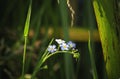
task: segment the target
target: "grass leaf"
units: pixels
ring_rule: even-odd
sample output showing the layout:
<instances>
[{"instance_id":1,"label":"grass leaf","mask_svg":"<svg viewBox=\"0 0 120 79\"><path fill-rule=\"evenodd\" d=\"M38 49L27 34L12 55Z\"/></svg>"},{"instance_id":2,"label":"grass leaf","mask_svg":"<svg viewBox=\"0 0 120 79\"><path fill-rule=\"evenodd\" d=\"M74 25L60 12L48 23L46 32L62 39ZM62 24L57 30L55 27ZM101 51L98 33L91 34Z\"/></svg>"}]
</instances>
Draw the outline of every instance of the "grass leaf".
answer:
<instances>
[{"instance_id":1,"label":"grass leaf","mask_svg":"<svg viewBox=\"0 0 120 79\"><path fill-rule=\"evenodd\" d=\"M30 3L27 16L25 24L24 32L24 36L28 36L29 27L31 14L31 10L32 4L32 0L30 0Z\"/></svg>"}]
</instances>

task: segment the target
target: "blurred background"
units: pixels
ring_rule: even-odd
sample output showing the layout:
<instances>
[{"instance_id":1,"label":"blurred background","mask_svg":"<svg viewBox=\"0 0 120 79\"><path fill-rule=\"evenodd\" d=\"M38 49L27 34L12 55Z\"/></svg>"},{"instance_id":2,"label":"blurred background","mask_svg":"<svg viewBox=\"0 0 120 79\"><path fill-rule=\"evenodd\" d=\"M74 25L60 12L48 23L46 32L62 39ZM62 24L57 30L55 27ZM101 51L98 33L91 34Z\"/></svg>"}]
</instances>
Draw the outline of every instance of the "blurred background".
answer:
<instances>
[{"instance_id":1,"label":"blurred background","mask_svg":"<svg viewBox=\"0 0 120 79\"><path fill-rule=\"evenodd\" d=\"M88 43L89 35L88 31L91 31L92 41L92 48L95 59L97 71L99 78L100 79L104 79L103 76L103 71L104 73L103 66L103 57L101 45L95 17L91 0L70 0L70 4L72 7L75 13L74 15L73 26L71 26L71 20L72 20L70 8L66 5L66 0L33 0L32 3L32 9L30 27L28 40L27 47L27 58L25 68L26 66L26 74L28 77L32 73L37 62L46 49L48 44L52 38L58 38L63 39L67 41L70 40L76 43L77 47L76 47L80 53L80 59L77 61L73 58L71 56L61 55L55 55L44 63L48 65L48 69L45 69L38 71L36 79L93 79L92 76L91 62L90 59L88 47ZM24 27L28 9L29 4L29 0L0 0L0 79L17 79L21 76L22 66L22 58L24 41L23 36ZM29 59L31 56L31 60Z\"/></svg>"}]
</instances>

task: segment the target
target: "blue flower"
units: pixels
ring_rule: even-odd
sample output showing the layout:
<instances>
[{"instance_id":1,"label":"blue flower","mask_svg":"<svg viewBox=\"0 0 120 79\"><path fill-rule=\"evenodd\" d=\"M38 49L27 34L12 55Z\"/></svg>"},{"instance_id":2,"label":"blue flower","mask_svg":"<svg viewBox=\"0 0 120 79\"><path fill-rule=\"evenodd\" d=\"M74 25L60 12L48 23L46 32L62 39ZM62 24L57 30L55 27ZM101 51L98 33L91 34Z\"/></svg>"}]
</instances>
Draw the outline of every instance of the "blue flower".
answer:
<instances>
[{"instance_id":1,"label":"blue flower","mask_svg":"<svg viewBox=\"0 0 120 79\"><path fill-rule=\"evenodd\" d=\"M71 41L70 41L66 44L68 44L69 48L74 48L72 49L76 48L76 44Z\"/></svg>"},{"instance_id":2,"label":"blue flower","mask_svg":"<svg viewBox=\"0 0 120 79\"><path fill-rule=\"evenodd\" d=\"M61 39L56 39L55 41L60 45L63 43L65 43L65 41Z\"/></svg>"},{"instance_id":3,"label":"blue flower","mask_svg":"<svg viewBox=\"0 0 120 79\"><path fill-rule=\"evenodd\" d=\"M52 45L48 46L48 49L47 50L52 53L56 51L57 49L56 50L56 45Z\"/></svg>"},{"instance_id":4,"label":"blue flower","mask_svg":"<svg viewBox=\"0 0 120 79\"><path fill-rule=\"evenodd\" d=\"M62 48L60 49L64 51L65 50L69 50L69 46L65 43L63 43L59 46Z\"/></svg>"}]
</instances>

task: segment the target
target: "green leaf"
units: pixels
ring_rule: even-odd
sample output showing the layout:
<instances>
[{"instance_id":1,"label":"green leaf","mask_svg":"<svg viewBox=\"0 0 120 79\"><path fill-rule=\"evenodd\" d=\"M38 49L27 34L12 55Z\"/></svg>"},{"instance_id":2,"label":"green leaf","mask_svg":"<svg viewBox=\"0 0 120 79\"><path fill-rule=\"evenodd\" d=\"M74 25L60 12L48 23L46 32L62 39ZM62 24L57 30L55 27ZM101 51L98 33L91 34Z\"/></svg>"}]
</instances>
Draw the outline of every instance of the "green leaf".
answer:
<instances>
[{"instance_id":1,"label":"green leaf","mask_svg":"<svg viewBox=\"0 0 120 79\"><path fill-rule=\"evenodd\" d=\"M31 14L31 10L32 4L32 0L30 0L30 3L27 16L25 24L24 33L25 38L27 36L28 36L29 27Z\"/></svg>"}]
</instances>

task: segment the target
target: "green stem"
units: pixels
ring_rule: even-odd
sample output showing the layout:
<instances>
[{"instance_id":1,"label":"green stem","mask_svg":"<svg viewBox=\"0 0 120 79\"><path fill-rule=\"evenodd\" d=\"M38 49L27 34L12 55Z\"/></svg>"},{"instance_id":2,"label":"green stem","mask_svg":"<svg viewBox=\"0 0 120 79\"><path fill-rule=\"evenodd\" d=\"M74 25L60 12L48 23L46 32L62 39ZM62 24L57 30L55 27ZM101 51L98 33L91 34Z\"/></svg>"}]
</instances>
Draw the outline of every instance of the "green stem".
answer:
<instances>
[{"instance_id":1,"label":"green stem","mask_svg":"<svg viewBox=\"0 0 120 79\"><path fill-rule=\"evenodd\" d=\"M56 54L62 53L73 54L75 54L73 52L63 51L57 51L53 53L48 55L49 56L45 57L45 60Z\"/></svg>"},{"instance_id":2,"label":"green stem","mask_svg":"<svg viewBox=\"0 0 120 79\"><path fill-rule=\"evenodd\" d=\"M94 55L92 51L91 44L91 40L90 36L91 36L89 31L89 37L88 46L89 50L90 58L92 69L93 79L98 79L96 67L95 62Z\"/></svg>"},{"instance_id":3,"label":"green stem","mask_svg":"<svg viewBox=\"0 0 120 79\"><path fill-rule=\"evenodd\" d=\"M47 48L41 58L34 70L32 75L31 79L34 79L35 76L41 66L44 61L43 61L46 56L48 55L48 50L47 52L48 47ZM51 45L54 39L53 37L48 46L50 45Z\"/></svg>"},{"instance_id":4,"label":"green stem","mask_svg":"<svg viewBox=\"0 0 120 79\"><path fill-rule=\"evenodd\" d=\"M27 15L25 24L24 33L24 42L25 40L24 47L24 51L23 56L22 69L22 79L24 79L25 67L25 60L26 52L27 42L27 38L29 31L30 19L31 15L32 1L33 0L30 0L30 2Z\"/></svg>"},{"instance_id":5,"label":"green stem","mask_svg":"<svg viewBox=\"0 0 120 79\"><path fill-rule=\"evenodd\" d=\"M43 62L43 58L41 58L38 64L35 68L33 73L31 79L35 79L34 78L36 74L39 70L39 69L42 65L44 61Z\"/></svg>"},{"instance_id":6,"label":"green stem","mask_svg":"<svg viewBox=\"0 0 120 79\"><path fill-rule=\"evenodd\" d=\"M25 35L25 39L23 40L25 40L24 47L23 60L22 65L23 63L22 68L22 79L24 79L24 75L25 67L25 59L26 53L27 41L27 37Z\"/></svg>"},{"instance_id":7,"label":"green stem","mask_svg":"<svg viewBox=\"0 0 120 79\"><path fill-rule=\"evenodd\" d=\"M44 56L43 55L39 62L34 71L32 75L32 78L30 79L34 79L34 78L36 74L39 70L42 65L47 59L56 54L62 53L73 54L74 54L74 52L62 51L57 51L53 53L52 53L48 55L48 54Z\"/></svg>"}]
</instances>

